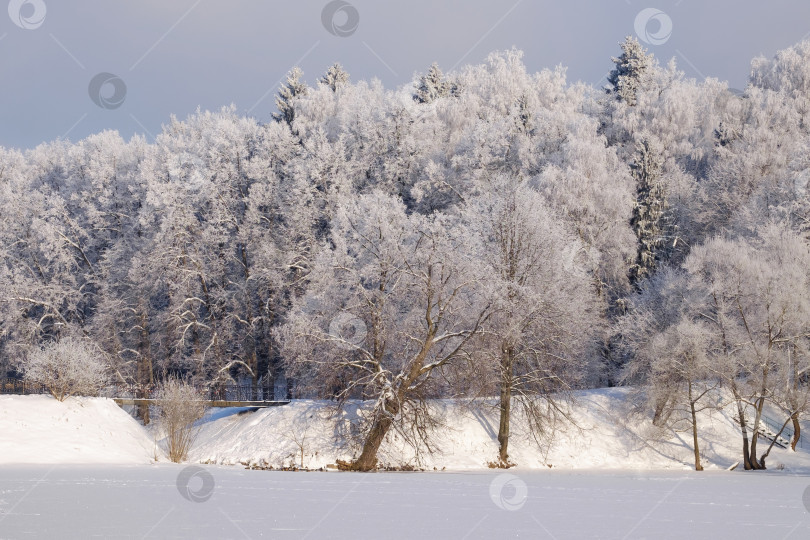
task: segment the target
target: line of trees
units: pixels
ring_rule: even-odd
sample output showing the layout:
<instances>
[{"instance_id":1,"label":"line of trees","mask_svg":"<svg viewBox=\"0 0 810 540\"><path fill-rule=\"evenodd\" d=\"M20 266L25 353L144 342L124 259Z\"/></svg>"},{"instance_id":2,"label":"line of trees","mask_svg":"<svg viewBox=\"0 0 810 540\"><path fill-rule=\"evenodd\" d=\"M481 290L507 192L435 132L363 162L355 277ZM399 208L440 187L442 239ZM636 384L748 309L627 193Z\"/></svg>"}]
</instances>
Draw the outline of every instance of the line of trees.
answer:
<instances>
[{"instance_id":1,"label":"line of trees","mask_svg":"<svg viewBox=\"0 0 810 540\"><path fill-rule=\"evenodd\" d=\"M801 43L770 60L755 59L749 85L742 97L717 80L689 80L672 62L664 66L628 37L605 89L567 82L564 68L527 73L518 50L505 51L447 76L435 65L411 86L386 91L377 80L353 83L337 63L313 87L294 69L277 96L277 112L268 124L238 115L233 107L171 120L153 143L107 131L73 144L59 140L26 152L0 148L0 370L19 376L34 353L53 341L83 340L104 351L114 380L143 387L177 376L211 384L230 380L273 381L294 396L369 402L358 426L362 452L346 468L372 470L380 444L392 429L413 442L425 441L434 425L430 399L494 397L499 418L499 465L508 466L513 414L523 414L538 441L567 416L572 389L620 384L639 385L658 425L691 427L699 470L698 412L716 405L717 388L727 389L738 409L745 468L764 468L767 455L756 448L763 410L776 406L799 433L799 418L806 409L808 354L808 180L810 43Z\"/></svg>"}]
</instances>

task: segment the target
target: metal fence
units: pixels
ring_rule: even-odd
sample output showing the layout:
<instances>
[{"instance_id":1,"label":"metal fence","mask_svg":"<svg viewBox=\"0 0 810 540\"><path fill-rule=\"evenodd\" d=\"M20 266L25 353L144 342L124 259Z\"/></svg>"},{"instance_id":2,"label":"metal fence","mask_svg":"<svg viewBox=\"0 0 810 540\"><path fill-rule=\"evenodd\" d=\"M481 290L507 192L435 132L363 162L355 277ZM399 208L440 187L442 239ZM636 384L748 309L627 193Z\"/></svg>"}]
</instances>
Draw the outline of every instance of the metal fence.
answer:
<instances>
[{"instance_id":1,"label":"metal fence","mask_svg":"<svg viewBox=\"0 0 810 540\"><path fill-rule=\"evenodd\" d=\"M199 385L195 387L201 398L210 401L233 401L237 402L252 401L273 401L275 397L273 385L258 385L216 384L214 385ZM155 384L147 386L128 384L115 384L107 387L101 391L99 395L112 398L139 398L143 399L156 398L158 388ZM0 394L30 395L35 394L49 394L48 390L44 385L28 382L18 379L0 378Z\"/></svg>"},{"instance_id":2,"label":"metal fence","mask_svg":"<svg viewBox=\"0 0 810 540\"><path fill-rule=\"evenodd\" d=\"M207 399L214 401L271 401L275 399L274 386L266 386L238 385L232 384L228 385L211 386L201 391L207 395Z\"/></svg>"},{"instance_id":3,"label":"metal fence","mask_svg":"<svg viewBox=\"0 0 810 540\"><path fill-rule=\"evenodd\" d=\"M0 394L13 394L20 395L43 394L48 394L49 392L45 386L37 383L33 383L18 379L4 378L0 378Z\"/></svg>"}]
</instances>

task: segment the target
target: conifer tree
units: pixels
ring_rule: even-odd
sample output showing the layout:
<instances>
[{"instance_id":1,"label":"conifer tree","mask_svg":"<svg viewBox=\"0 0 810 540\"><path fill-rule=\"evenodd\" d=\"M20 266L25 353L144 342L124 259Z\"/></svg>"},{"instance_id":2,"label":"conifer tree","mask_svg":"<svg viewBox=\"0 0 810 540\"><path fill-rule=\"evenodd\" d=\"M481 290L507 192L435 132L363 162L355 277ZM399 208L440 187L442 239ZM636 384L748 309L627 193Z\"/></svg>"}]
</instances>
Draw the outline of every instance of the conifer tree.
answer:
<instances>
[{"instance_id":1,"label":"conifer tree","mask_svg":"<svg viewBox=\"0 0 810 540\"><path fill-rule=\"evenodd\" d=\"M451 95L451 85L446 81L442 72L437 64L433 63L428 72L420 78L420 82L416 89L414 100L419 103L428 104L439 98Z\"/></svg>"},{"instance_id":2,"label":"conifer tree","mask_svg":"<svg viewBox=\"0 0 810 540\"><path fill-rule=\"evenodd\" d=\"M295 100L298 98L307 94L308 88L303 80L303 72L300 68L296 67L290 71L284 84L276 97L276 104L279 112L272 115L277 122L284 122L291 126L295 116Z\"/></svg>"},{"instance_id":3,"label":"conifer tree","mask_svg":"<svg viewBox=\"0 0 810 540\"><path fill-rule=\"evenodd\" d=\"M333 92L337 91L337 88L344 84L349 82L349 74L345 71L340 63L335 63L329 68L325 74L319 81L322 84L327 86L332 89Z\"/></svg>"},{"instance_id":4,"label":"conifer tree","mask_svg":"<svg viewBox=\"0 0 810 540\"><path fill-rule=\"evenodd\" d=\"M616 68L609 74L608 81L612 86L606 89L609 94L615 94L616 98L630 106L636 105L637 99L637 94L650 70L652 65L652 55L648 55L646 51L635 38L629 36L620 45L623 52L621 56L611 60L616 64Z\"/></svg>"},{"instance_id":5,"label":"conifer tree","mask_svg":"<svg viewBox=\"0 0 810 540\"><path fill-rule=\"evenodd\" d=\"M665 187L661 181L662 163L661 154L651 141L645 138L637 144L635 158L631 166L631 173L636 183L637 193L631 224L638 240L637 262L631 267L630 274L631 283L638 285L638 283L652 274L661 256L664 242L665 215L667 208Z\"/></svg>"}]
</instances>

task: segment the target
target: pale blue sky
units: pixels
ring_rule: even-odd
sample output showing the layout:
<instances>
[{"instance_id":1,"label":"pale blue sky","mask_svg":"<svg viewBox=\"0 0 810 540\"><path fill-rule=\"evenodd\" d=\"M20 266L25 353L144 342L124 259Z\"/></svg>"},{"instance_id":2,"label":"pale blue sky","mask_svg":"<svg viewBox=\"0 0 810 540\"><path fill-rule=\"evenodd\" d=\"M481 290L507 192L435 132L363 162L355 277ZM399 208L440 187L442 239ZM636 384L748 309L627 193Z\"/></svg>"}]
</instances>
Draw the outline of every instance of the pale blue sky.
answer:
<instances>
[{"instance_id":1,"label":"pale blue sky","mask_svg":"<svg viewBox=\"0 0 810 540\"><path fill-rule=\"evenodd\" d=\"M322 23L323 0L11 0L11 12L23 3L17 23L38 28L21 29L3 8L0 12L0 146L27 148L65 135L74 141L103 129L117 129L126 139L136 132L155 135L173 112L181 119L199 107L212 110L234 102L238 110L267 122L274 109L273 95L285 73L297 62L313 83L334 60L342 62L354 80L377 77L389 88L405 84L436 60L445 71L458 63L479 63L489 52L515 46L525 51L525 62L531 71L560 64L569 67L569 79L601 84L624 35L635 34L635 17L646 8L656 8L672 21L672 33L664 44L646 46L664 62L674 56L689 76L710 76L729 81L732 87L744 87L751 58L762 53L768 56L810 35L810 3L805 0L553 0L408 0L350 0L360 17L359 25L352 35L342 38L329 33ZM123 105L110 110L97 106L88 95L89 82L101 71L117 75L128 87ZM647 28L654 42L659 22L651 21ZM345 21L345 11L335 15L338 26Z\"/></svg>"}]
</instances>

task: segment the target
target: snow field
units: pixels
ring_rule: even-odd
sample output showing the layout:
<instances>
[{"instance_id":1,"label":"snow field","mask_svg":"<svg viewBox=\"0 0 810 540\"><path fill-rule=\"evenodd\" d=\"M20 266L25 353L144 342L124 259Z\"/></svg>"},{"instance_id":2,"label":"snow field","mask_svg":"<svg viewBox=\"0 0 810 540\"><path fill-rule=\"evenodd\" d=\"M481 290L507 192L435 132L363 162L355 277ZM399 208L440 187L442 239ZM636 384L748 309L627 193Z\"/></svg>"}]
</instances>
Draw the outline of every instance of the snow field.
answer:
<instances>
[{"instance_id":1,"label":"snow field","mask_svg":"<svg viewBox=\"0 0 810 540\"><path fill-rule=\"evenodd\" d=\"M53 538L68 539L109 538L179 539L295 539L336 538L368 539L433 538L441 539L514 538L563 539L600 538L608 539L767 538L804 539L810 534L810 517L802 500L810 482L808 477L782 474L670 471L649 472L633 471L549 471L422 473L320 473L248 471L240 468L207 466L185 486L184 465L160 464L148 466L0 466L0 538ZM188 493L204 495L196 502Z\"/></svg>"}]
</instances>

